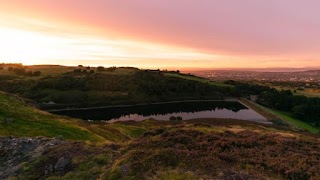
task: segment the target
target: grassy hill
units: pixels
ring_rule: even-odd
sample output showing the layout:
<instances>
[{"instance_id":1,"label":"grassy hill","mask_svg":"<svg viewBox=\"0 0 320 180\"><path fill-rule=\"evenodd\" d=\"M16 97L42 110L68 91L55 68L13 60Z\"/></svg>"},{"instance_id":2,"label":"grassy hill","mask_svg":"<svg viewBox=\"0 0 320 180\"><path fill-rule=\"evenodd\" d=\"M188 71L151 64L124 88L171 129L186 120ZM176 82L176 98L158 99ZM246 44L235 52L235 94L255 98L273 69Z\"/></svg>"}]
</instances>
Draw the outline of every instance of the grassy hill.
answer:
<instances>
[{"instance_id":1,"label":"grassy hill","mask_svg":"<svg viewBox=\"0 0 320 180\"><path fill-rule=\"evenodd\" d=\"M232 88L234 86L226 84L225 84L221 82L214 81L204 78L196 76L189 74L184 74L173 72L165 72L164 75L174 77L176 77L188 80L201 82L204 83L209 84L215 86L219 86Z\"/></svg>"},{"instance_id":2,"label":"grassy hill","mask_svg":"<svg viewBox=\"0 0 320 180\"><path fill-rule=\"evenodd\" d=\"M18 66L9 71L10 65L6 65L0 72L0 90L18 95L35 101L44 108L84 107L126 104L133 104L153 102L178 100L193 99L223 99L231 91L232 86L221 83L210 81L192 76L180 74L181 73L155 70L140 70L136 68L128 67L121 67L117 68L113 67L108 68L100 67L81 67L49 66ZM55 102L51 106L47 106L46 102ZM33 72L41 72L39 76L35 76Z\"/></svg>"},{"instance_id":3,"label":"grassy hill","mask_svg":"<svg viewBox=\"0 0 320 180\"><path fill-rule=\"evenodd\" d=\"M40 178L57 179L197 179L201 178L224 179L307 179L312 178L317 180L320 176L318 169L320 168L319 136L294 131L286 127L267 125L229 119L198 119L179 122L148 120L140 122L127 122L111 123L95 122L91 123L46 113L29 106L25 100L19 97L4 93L0 93L0 118L1 122L0 131L0 173L0 178L38 179Z\"/></svg>"},{"instance_id":4,"label":"grassy hill","mask_svg":"<svg viewBox=\"0 0 320 180\"><path fill-rule=\"evenodd\" d=\"M94 141L99 139L98 137L88 131L84 126L82 122L78 120L61 117L44 112L31 107L26 103L24 99L11 95L6 93L0 92L0 135L3 136L31 137L35 136L56 137L61 137L66 139L81 140L92 140Z\"/></svg>"}]
</instances>

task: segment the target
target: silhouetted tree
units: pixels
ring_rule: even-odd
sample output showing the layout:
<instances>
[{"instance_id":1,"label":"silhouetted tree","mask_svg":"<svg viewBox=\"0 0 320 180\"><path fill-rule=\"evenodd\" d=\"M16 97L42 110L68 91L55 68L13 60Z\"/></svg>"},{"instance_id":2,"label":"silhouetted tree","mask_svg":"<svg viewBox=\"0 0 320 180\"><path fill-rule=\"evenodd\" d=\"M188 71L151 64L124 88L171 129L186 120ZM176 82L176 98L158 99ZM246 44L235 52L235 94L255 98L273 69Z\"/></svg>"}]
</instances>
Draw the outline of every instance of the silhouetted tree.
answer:
<instances>
[{"instance_id":1,"label":"silhouetted tree","mask_svg":"<svg viewBox=\"0 0 320 180\"><path fill-rule=\"evenodd\" d=\"M102 66L98 66L97 69L97 71L104 71L106 69Z\"/></svg>"}]
</instances>

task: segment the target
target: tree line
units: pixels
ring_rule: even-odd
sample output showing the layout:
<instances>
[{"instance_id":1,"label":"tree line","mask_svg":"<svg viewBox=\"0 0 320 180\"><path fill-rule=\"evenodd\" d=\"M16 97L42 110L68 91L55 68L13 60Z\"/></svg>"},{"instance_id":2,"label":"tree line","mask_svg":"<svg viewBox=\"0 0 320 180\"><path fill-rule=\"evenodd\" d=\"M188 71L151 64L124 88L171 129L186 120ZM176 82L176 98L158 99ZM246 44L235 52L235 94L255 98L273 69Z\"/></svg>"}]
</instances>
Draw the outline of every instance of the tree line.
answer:
<instances>
[{"instance_id":1,"label":"tree line","mask_svg":"<svg viewBox=\"0 0 320 180\"><path fill-rule=\"evenodd\" d=\"M279 91L273 88L266 86L254 84L244 83L232 81L228 81L225 83L234 85L235 87L232 93L236 96L248 97L250 95L258 95L258 99L257 102L267 107L272 108L283 111L289 112L299 119L314 125L316 126L320 126L320 98L314 97L308 97L300 95L293 95L292 90L283 90Z\"/></svg>"},{"instance_id":2,"label":"tree line","mask_svg":"<svg viewBox=\"0 0 320 180\"><path fill-rule=\"evenodd\" d=\"M82 76L78 76L70 73L55 77L48 77L40 79L33 88L40 89L46 89L69 90L82 90L115 91L135 93L142 93L151 96L167 95L180 94L195 94L204 96L210 94L214 94L218 97L223 97L225 93L225 88L217 87L207 84L199 82L181 79L182 78L168 77L163 75L163 73L159 72L145 71L141 70L129 75L115 74L91 73L83 74Z\"/></svg>"},{"instance_id":3,"label":"tree line","mask_svg":"<svg viewBox=\"0 0 320 180\"><path fill-rule=\"evenodd\" d=\"M25 76L39 76L41 75L41 71L27 71L26 68L22 67L8 67L8 71L11 71L18 75Z\"/></svg>"}]
</instances>

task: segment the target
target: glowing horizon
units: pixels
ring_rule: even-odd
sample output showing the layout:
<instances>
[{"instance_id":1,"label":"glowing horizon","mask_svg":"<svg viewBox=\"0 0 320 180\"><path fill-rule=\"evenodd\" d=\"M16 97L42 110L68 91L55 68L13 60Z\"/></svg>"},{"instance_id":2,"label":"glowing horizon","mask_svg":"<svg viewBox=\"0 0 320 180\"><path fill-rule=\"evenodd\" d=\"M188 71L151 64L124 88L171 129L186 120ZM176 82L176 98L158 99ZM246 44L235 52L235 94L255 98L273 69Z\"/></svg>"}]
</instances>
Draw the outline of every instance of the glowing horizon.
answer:
<instances>
[{"instance_id":1,"label":"glowing horizon","mask_svg":"<svg viewBox=\"0 0 320 180\"><path fill-rule=\"evenodd\" d=\"M261 5L250 0L246 0L242 6L231 0L221 3L204 0L194 3L190 1L185 1L185 7L180 6L182 1L178 0L173 1L151 2L144 0L140 0L136 3L124 1L110 1L94 0L89 2L80 0L61 1L39 0L13 0L9 2L0 0L0 62L18 62L28 65L43 64L77 65L132 66L142 68L182 69L203 68L269 68L284 67L295 68L312 67L319 68L320 60L320 39L316 38L320 33L320 13L316 13L313 8L318 1L312 1L311 5L306 5L300 8L305 14L292 14L292 8L302 4L296 1L286 8L288 4L275 1L266 3L266 11L258 11ZM265 14L270 10L277 12L279 8L284 8L276 20L268 21L273 14ZM221 5L220 10L212 5ZM251 13L244 13L249 9Z\"/></svg>"}]
</instances>

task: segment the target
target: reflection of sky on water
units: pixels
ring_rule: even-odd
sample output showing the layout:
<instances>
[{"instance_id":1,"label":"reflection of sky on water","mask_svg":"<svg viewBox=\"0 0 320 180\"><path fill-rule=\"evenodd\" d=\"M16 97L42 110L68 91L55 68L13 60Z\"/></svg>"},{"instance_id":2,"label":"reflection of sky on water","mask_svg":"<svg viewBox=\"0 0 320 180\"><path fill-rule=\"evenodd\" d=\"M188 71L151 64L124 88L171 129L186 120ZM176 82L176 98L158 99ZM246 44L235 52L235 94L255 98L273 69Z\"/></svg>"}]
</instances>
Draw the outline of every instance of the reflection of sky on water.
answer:
<instances>
[{"instance_id":1,"label":"reflection of sky on water","mask_svg":"<svg viewBox=\"0 0 320 180\"><path fill-rule=\"evenodd\" d=\"M184 120L192 119L205 118L212 118L233 119L246 120L264 123L268 122L266 119L255 111L246 107L240 103L236 101L195 101L193 102L184 102L170 103L156 104L140 105L130 106L114 107L98 108L78 110L68 110L57 112L55 113L63 115L67 115L71 117L80 118L86 120L93 120L113 122L118 121L126 121L131 120L140 121L151 118L159 120L169 120L171 116L180 117Z\"/></svg>"},{"instance_id":2,"label":"reflection of sky on water","mask_svg":"<svg viewBox=\"0 0 320 180\"><path fill-rule=\"evenodd\" d=\"M170 120L168 119L172 116L176 116L175 117L179 116L183 118L183 120L193 119L200 118L225 118L236 119L253 121L258 122L267 122L266 118L254 111L250 109L243 109L236 112L226 109L217 108L214 110L210 110L195 112L187 112L169 113L165 115L158 114L155 115L145 116L137 114L131 114L122 116L119 118L115 118L110 120L109 122L122 121L126 121L131 120L140 121L151 118L159 120Z\"/></svg>"}]
</instances>

